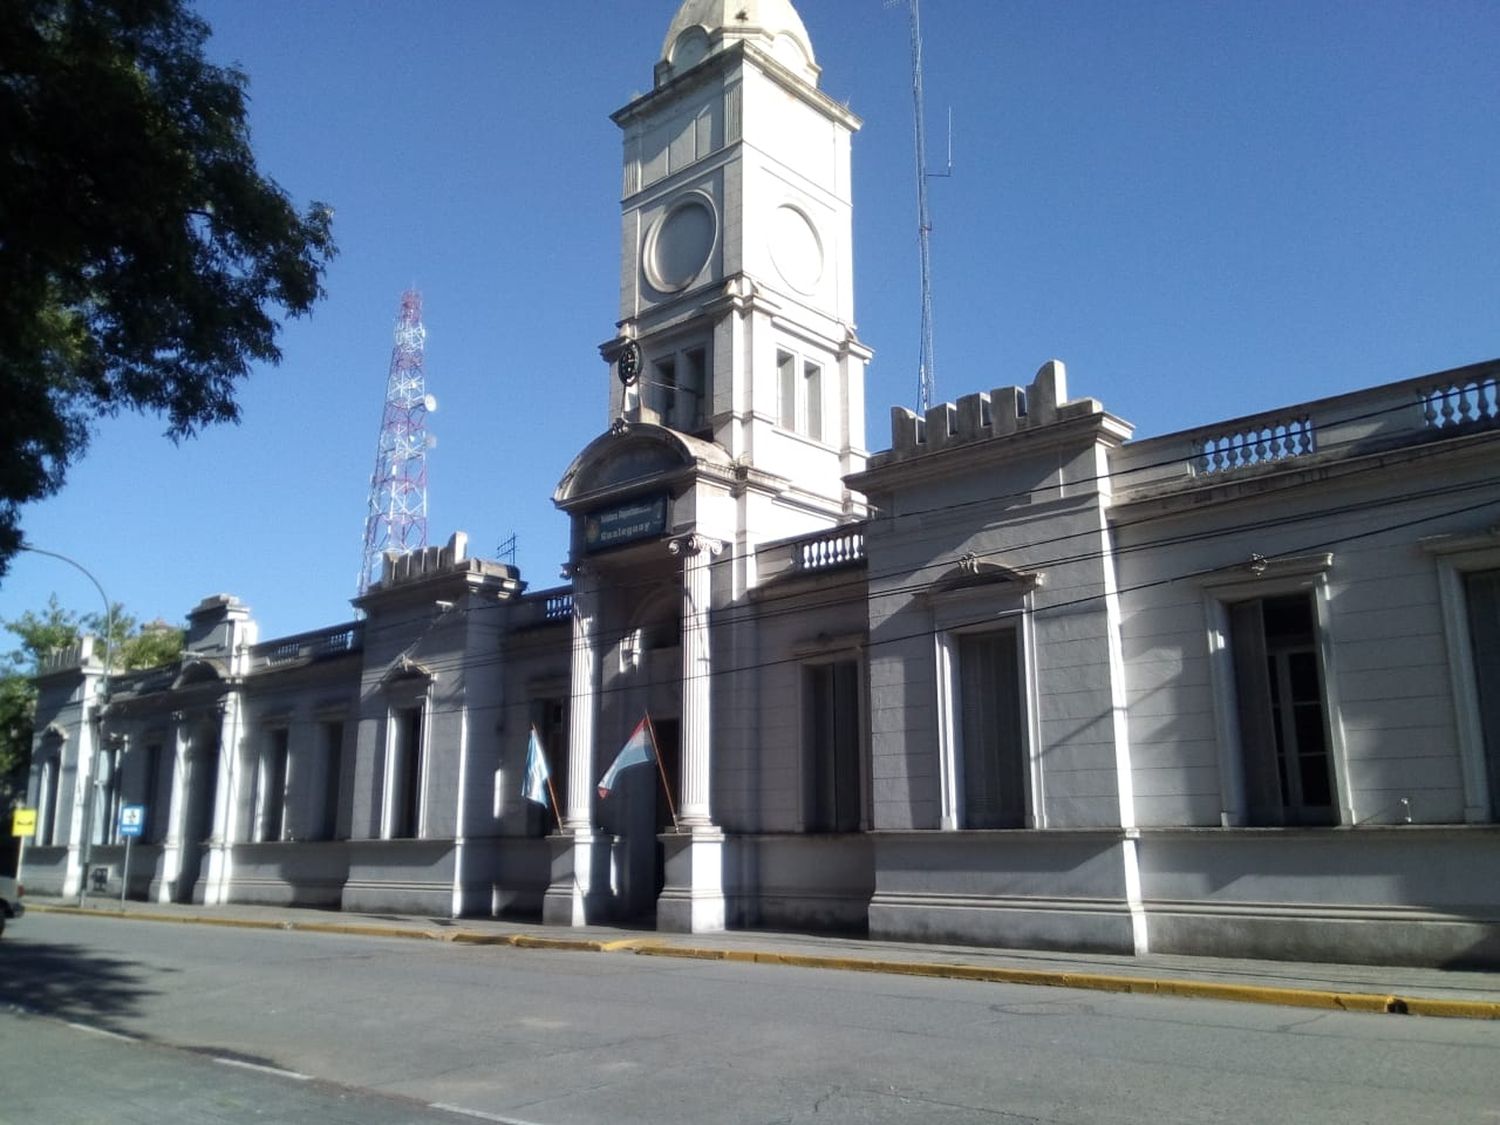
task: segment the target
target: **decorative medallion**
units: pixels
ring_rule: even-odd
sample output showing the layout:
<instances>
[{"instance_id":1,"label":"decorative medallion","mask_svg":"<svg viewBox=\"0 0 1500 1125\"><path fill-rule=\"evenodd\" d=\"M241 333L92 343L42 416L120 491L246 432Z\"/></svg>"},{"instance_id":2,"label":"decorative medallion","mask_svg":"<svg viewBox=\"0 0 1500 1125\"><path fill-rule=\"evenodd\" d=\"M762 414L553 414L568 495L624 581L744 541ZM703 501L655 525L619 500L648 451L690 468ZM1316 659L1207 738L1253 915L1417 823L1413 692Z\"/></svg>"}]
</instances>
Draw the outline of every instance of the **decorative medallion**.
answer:
<instances>
[{"instance_id":1,"label":"decorative medallion","mask_svg":"<svg viewBox=\"0 0 1500 1125\"><path fill-rule=\"evenodd\" d=\"M648 282L659 291L670 293L684 290L697 278L709 261L717 238L717 218L710 200L704 195L693 193L671 206L652 228L646 240L644 264Z\"/></svg>"}]
</instances>

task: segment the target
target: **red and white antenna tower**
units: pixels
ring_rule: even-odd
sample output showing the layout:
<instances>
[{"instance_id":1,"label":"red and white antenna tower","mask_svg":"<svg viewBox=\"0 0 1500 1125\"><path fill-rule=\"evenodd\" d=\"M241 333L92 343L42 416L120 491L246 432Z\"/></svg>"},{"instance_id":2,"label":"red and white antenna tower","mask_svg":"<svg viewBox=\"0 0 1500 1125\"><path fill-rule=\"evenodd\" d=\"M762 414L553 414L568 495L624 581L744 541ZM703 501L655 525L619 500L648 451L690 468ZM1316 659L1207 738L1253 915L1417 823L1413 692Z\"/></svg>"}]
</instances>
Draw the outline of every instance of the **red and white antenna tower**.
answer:
<instances>
[{"instance_id":1,"label":"red and white antenna tower","mask_svg":"<svg viewBox=\"0 0 1500 1125\"><path fill-rule=\"evenodd\" d=\"M425 391L423 366L426 331L422 323L422 297L413 289L404 292L396 326L384 409L370 491L357 593L362 595L381 578L382 558L388 552L404 554L427 545L427 494L426 451L437 444L426 428L426 416L437 409L436 399Z\"/></svg>"}]
</instances>

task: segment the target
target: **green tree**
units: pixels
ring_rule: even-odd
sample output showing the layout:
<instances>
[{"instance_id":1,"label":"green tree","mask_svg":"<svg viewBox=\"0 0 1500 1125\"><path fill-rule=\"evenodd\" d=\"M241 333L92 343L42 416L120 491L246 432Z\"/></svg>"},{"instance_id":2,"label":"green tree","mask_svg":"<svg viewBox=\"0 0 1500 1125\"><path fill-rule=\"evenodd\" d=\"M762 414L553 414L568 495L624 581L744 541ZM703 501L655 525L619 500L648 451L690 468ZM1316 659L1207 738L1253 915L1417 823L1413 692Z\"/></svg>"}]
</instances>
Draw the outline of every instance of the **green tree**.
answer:
<instances>
[{"instance_id":1,"label":"green tree","mask_svg":"<svg viewBox=\"0 0 1500 1125\"><path fill-rule=\"evenodd\" d=\"M212 64L202 54L210 28L180 0L0 0L0 403L0 576L21 541L19 505L58 491L70 463L84 453L94 421L124 408L164 416L173 441L192 435L205 425L238 419L236 389L254 363L278 363L280 317L306 315L323 294L322 278L333 251L330 210L316 203L300 214L285 192L257 169L246 121L246 75Z\"/></svg>"},{"instance_id":2,"label":"green tree","mask_svg":"<svg viewBox=\"0 0 1500 1125\"><path fill-rule=\"evenodd\" d=\"M0 809L7 805L6 796L23 793L30 762L36 695L33 679L47 654L74 645L82 635L105 636L105 616L98 613L80 615L61 606L54 594L43 611L28 610L16 619L3 622L4 628L17 638L19 646L3 656L0 674ZM142 625L119 604L111 605L109 628L112 673L169 664L180 656L185 638L184 631L159 620Z\"/></svg>"}]
</instances>

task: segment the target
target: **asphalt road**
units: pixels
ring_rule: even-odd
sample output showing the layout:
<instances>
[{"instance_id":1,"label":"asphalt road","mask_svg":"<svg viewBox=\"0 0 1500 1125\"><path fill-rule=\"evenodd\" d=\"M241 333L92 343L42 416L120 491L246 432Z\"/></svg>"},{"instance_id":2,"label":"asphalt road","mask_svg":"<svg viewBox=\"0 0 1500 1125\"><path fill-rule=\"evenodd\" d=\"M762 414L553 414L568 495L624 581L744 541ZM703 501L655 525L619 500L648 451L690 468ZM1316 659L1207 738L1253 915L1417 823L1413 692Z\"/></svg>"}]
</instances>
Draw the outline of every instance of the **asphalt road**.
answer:
<instances>
[{"instance_id":1,"label":"asphalt road","mask_svg":"<svg viewBox=\"0 0 1500 1125\"><path fill-rule=\"evenodd\" d=\"M477 1119L533 1123L880 1122L1471 1122L1500 1123L1500 1023L1352 1014L766 966L219 928L32 913L0 939L0 1122L450 1122Z\"/></svg>"}]
</instances>

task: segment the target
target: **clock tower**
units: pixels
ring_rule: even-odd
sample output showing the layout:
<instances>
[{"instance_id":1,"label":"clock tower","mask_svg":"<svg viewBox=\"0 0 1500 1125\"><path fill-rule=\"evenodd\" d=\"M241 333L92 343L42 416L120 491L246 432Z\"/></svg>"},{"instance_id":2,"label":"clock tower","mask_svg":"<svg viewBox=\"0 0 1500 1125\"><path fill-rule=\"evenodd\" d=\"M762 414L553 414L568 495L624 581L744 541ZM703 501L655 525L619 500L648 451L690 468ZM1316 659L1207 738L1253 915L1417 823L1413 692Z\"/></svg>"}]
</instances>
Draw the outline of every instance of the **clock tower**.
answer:
<instances>
[{"instance_id":1,"label":"clock tower","mask_svg":"<svg viewBox=\"0 0 1500 1125\"><path fill-rule=\"evenodd\" d=\"M799 534L863 515L860 497L849 495L842 478L864 468L864 368L871 354L855 336L852 288L850 142L861 121L818 89L819 68L805 26L788 0L685 0L668 28L651 91L613 114L624 135L619 333L600 347L611 368L609 419L658 425L717 445L753 484L742 499L739 533L753 541Z\"/></svg>"},{"instance_id":2,"label":"clock tower","mask_svg":"<svg viewBox=\"0 0 1500 1125\"><path fill-rule=\"evenodd\" d=\"M573 459L553 498L572 519L568 796L543 907L544 919L562 924L652 912L659 929L715 930L725 927L726 835L715 808L716 761L727 761L730 779L756 754L754 727L713 720L725 708L743 708L756 689L757 625L746 607L767 577L758 573L763 546L863 520L865 504L843 481L864 468L864 369L871 355L854 333L849 145L860 121L818 89L819 71L806 29L788 0L683 0L667 32L650 91L613 114L624 138L620 303L616 334L600 347L609 368L609 427ZM644 717L653 731L665 800L649 784L640 799L612 798L610 838L598 832L593 781L607 764L600 747L618 747Z\"/></svg>"}]
</instances>

